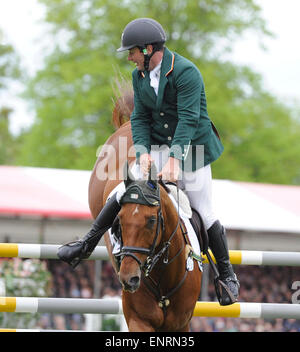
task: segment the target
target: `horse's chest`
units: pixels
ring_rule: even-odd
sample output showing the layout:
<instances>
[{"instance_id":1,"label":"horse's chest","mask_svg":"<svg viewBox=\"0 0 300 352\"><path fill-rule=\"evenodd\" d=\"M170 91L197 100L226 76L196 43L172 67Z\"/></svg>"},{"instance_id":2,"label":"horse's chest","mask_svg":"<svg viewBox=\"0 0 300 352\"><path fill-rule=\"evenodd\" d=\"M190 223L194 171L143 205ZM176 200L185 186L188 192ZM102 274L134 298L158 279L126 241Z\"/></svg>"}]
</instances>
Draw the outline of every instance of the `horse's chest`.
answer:
<instances>
[{"instance_id":1,"label":"horse's chest","mask_svg":"<svg viewBox=\"0 0 300 352\"><path fill-rule=\"evenodd\" d=\"M167 311L164 318L164 322L160 329L162 331L179 331L189 323L191 313L189 312L183 312L179 310L175 309L176 310L167 310Z\"/></svg>"}]
</instances>

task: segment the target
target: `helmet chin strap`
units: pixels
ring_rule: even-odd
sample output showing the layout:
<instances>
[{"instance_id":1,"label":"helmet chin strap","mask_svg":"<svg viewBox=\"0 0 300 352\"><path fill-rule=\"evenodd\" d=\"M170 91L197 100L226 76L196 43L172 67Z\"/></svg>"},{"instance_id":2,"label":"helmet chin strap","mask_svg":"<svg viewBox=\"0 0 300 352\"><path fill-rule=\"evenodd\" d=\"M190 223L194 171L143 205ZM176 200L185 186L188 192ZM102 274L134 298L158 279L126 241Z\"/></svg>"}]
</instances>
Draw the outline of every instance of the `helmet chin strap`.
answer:
<instances>
[{"instance_id":1,"label":"helmet chin strap","mask_svg":"<svg viewBox=\"0 0 300 352\"><path fill-rule=\"evenodd\" d=\"M144 55L144 69L147 71L149 71L149 65L151 57L155 54L156 51L158 51L158 48L153 46L153 49L151 54L148 54L146 47L140 49L140 50Z\"/></svg>"}]
</instances>

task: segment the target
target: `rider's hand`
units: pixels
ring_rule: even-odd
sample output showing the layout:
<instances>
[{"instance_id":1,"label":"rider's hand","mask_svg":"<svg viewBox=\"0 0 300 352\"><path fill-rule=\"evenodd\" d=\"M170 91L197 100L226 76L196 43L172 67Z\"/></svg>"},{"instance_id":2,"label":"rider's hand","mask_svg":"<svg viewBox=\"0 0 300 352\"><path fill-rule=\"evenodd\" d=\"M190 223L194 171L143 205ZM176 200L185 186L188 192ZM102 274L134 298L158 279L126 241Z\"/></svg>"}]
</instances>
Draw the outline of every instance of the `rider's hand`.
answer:
<instances>
[{"instance_id":1,"label":"rider's hand","mask_svg":"<svg viewBox=\"0 0 300 352\"><path fill-rule=\"evenodd\" d=\"M164 180L169 180L167 181L175 182L178 180L180 169L179 164L180 160L172 157L169 157L168 161L167 162L162 169L161 172L158 173L158 177L160 177Z\"/></svg>"},{"instance_id":2,"label":"rider's hand","mask_svg":"<svg viewBox=\"0 0 300 352\"><path fill-rule=\"evenodd\" d=\"M139 161L140 159L140 167L143 174L146 175L149 173L149 170L151 166L151 162L154 162L150 154L145 153L141 155Z\"/></svg>"}]
</instances>

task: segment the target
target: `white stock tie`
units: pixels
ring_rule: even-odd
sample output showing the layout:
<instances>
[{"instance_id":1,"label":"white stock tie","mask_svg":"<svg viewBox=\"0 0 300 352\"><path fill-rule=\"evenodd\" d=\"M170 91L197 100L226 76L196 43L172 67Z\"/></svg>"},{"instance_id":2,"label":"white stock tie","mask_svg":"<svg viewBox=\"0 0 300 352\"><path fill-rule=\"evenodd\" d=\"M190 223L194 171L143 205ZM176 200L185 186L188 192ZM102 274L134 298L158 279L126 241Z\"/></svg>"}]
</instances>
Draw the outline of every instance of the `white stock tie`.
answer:
<instances>
[{"instance_id":1,"label":"white stock tie","mask_svg":"<svg viewBox=\"0 0 300 352\"><path fill-rule=\"evenodd\" d=\"M154 69L150 71L150 86L153 87L154 90L157 96L158 92L159 82L160 77L161 61Z\"/></svg>"}]
</instances>

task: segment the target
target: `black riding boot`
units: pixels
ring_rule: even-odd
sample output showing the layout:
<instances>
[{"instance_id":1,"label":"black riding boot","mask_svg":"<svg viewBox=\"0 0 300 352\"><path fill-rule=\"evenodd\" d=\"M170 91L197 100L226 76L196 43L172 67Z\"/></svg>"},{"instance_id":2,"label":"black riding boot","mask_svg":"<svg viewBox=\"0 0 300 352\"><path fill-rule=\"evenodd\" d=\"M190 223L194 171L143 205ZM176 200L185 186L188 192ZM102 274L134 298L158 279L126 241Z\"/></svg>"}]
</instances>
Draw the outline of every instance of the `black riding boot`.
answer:
<instances>
[{"instance_id":1,"label":"black riding boot","mask_svg":"<svg viewBox=\"0 0 300 352\"><path fill-rule=\"evenodd\" d=\"M226 234L225 230L218 220L208 229L209 246L216 260L217 265L220 276L220 278L230 291L232 295L228 294L225 290L221 290L221 296L219 300L221 305L228 305L234 303L237 299L239 292L239 288L240 286L229 259L229 255Z\"/></svg>"},{"instance_id":2,"label":"black riding boot","mask_svg":"<svg viewBox=\"0 0 300 352\"><path fill-rule=\"evenodd\" d=\"M111 227L114 220L121 208L116 198L116 194L114 194L107 202L95 220L90 231L81 239L77 241L71 242L60 247L57 253L58 257L69 264L74 268L80 263L82 259L88 258L91 254L106 231Z\"/></svg>"}]
</instances>

